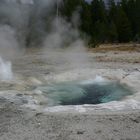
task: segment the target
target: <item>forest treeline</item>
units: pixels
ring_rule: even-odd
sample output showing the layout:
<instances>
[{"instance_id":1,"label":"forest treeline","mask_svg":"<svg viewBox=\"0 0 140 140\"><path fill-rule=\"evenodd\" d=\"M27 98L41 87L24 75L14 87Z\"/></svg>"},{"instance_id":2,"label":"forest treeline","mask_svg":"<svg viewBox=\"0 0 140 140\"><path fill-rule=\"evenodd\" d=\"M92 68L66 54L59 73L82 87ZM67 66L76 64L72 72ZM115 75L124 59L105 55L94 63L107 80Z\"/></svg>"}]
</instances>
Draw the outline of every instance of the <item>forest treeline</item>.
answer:
<instances>
[{"instance_id":1,"label":"forest treeline","mask_svg":"<svg viewBox=\"0 0 140 140\"><path fill-rule=\"evenodd\" d=\"M63 5L61 8L61 15L65 17L66 19L70 21L72 16L73 12L79 8L80 21L81 23L79 27L80 30L90 37L90 42L89 42L94 48L94 44L99 43L113 43L118 42L118 43L134 41L134 42L138 41L139 43L140 39L140 0L122 0L118 3L115 3L114 0L109 0L106 6L103 0L92 0L91 3L87 2L83 0L63 0Z\"/></svg>"},{"instance_id":2,"label":"forest treeline","mask_svg":"<svg viewBox=\"0 0 140 140\"><path fill-rule=\"evenodd\" d=\"M10 26L16 30L18 40L27 46L27 47L32 46L41 46L40 44L44 39L51 31L51 27L53 22L56 17L61 17L67 21L68 23L72 23L73 28L77 28L80 32L81 37L88 41L90 47L94 47L100 43L116 43L131 42L129 41L136 42L140 42L140 0L122 0L118 3L114 2L114 0L109 0L106 5L103 0L93 0L89 2L85 0L58 0L50 1L48 5L48 1L40 0L34 0L34 4L30 5L24 5L19 3L13 4L14 3L5 2L5 0L0 0L0 25L6 25ZM77 18L74 19L74 14L78 14ZM75 21L77 25L75 26Z\"/></svg>"}]
</instances>

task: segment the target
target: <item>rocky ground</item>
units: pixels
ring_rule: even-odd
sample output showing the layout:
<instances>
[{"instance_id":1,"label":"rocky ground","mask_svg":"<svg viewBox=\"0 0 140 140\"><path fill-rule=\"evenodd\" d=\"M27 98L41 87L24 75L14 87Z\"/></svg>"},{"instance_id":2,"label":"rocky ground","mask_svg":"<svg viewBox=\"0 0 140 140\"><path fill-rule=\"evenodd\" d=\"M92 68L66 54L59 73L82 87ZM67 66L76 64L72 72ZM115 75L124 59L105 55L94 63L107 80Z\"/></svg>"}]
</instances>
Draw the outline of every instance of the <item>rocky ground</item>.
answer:
<instances>
[{"instance_id":1,"label":"rocky ground","mask_svg":"<svg viewBox=\"0 0 140 140\"><path fill-rule=\"evenodd\" d=\"M21 107L21 102L16 101L16 102L0 97L0 140L140 140L140 114L139 105L134 102L134 106L129 108L125 110L114 110L114 108L110 110L106 109L99 109L97 105L94 110L90 109L86 111L71 111L73 110L67 111L53 112L49 111L43 112L38 110L26 108ZM136 90L135 96L127 98L135 99L139 99L140 70L140 57L139 44L135 48L137 49L132 49L133 46L111 46L113 45L107 47L106 50L104 46L88 51L88 58L89 62L88 69L81 68L84 70L77 70L73 72L73 76L70 75L71 72L65 72L69 70L69 64L61 61L56 61L59 59L52 59L51 60L52 56L42 57L42 53L35 50L31 50L23 56L18 58L14 59L13 64L13 70L17 79L11 83L0 83L0 94L3 95L3 91L9 94L16 90L16 96L20 97L21 93L28 94L27 91L31 90L34 86L39 85L45 82L48 83L52 76L54 81L58 81L73 80L80 77L84 78L93 76L93 78L96 74L100 74L105 77L110 79L114 79L121 80L122 83L125 83ZM84 76L84 72L88 72L88 74ZM122 49L122 47L126 47L126 49ZM23 104L27 101L23 100ZM110 103L108 106L111 107Z\"/></svg>"}]
</instances>

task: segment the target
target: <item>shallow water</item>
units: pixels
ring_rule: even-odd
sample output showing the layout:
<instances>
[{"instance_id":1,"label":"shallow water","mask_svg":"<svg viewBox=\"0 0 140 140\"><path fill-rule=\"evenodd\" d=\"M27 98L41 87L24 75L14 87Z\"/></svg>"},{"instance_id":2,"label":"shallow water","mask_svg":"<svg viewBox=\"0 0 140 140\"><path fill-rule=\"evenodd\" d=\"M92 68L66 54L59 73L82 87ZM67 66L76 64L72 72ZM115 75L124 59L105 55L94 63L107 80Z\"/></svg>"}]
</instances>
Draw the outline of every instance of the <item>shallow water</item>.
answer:
<instances>
[{"instance_id":1,"label":"shallow water","mask_svg":"<svg viewBox=\"0 0 140 140\"><path fill-rule=\"evenodd\" d=\"M42 91L43 95L47 97L45 98L48 98L48 104L51 105L76 105L91 104L95 104L106 103L112 101L118 101L133 93L127 86L119 84L118 82L105 82L95 83L97 82L91 83L87 83L83 84L85 82L80 83L76 82L67 82L63 83L59 83L48 86L43 86L36 88L41 91Z\"/></svg>"}]
</instances>

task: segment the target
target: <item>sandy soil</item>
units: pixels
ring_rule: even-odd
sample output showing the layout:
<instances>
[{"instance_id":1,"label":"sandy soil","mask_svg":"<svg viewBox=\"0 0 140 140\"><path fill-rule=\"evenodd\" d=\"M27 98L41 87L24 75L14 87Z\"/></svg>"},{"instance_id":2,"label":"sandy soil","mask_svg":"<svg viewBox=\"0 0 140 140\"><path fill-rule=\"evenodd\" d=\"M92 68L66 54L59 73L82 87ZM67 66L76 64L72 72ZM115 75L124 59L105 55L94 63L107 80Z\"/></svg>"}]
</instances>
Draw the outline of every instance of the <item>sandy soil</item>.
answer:
<instances>
[{"instance_id":1,"label":"sandy soil","mask_svg":"<svg viewBox=\"0 0 140 140\"><path fill-rule=\"evenodd\" d=\"M136 109L132 109L119 111L105 110L98 110L83 112L74 112L47 112L45 113L30 109L22 108L19 105L0 98L0 140L140 140L140 110ZM90 68L95 70L108 69L110 74L115 77L115 73L111 73L111 71L123 70L129 74L134 72L139 75L140 71L140 52L136 50L131 51L116 49L115 50L111 48L107 51L100 48L101 49L90 51L88 55L90 62ZM54 74L59 73L68 69L68 65L62 65L55 61L51 62L46 60L46 58L42 57L42 54L35 51L31 51L33 52L17 58L13 62L13 68L16 75L20 77L20 79L25 80L25 86L30 85L33 79L30 79L34 76L39 79L43 81L43 77ZM12 88L12 85L1 83L0 88L2 90L9 89L9 92L16 89L20 94L21 90L23 93L27 87L17 85ZM37 81L34 81L34 84L41 84Z\"/></svg>"},{"instance_id":2,"label":"sandy soil","mask_svg":"<svg viewBox=\"0 0 140 140\"><path fill-rule=\"evenodd\" d=\"M46 114L36 113L32 111L28 112L21 111L14 106L8 105L4 107L6 108L0 109L0 140L139 140L140 138L140 112L136 110L135 111L127 112L102 112L82 113L83 114L75 113L52 113Z\"/></svg>"}]
</instances>

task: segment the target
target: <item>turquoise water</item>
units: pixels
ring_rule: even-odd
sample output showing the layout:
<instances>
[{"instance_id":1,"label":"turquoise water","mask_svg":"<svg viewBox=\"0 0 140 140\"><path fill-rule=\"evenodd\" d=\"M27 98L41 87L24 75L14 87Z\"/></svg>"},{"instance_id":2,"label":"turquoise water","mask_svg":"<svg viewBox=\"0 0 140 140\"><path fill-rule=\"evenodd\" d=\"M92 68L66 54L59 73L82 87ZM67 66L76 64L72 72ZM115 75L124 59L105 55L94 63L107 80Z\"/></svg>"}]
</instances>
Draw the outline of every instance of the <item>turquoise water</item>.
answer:
<instances>
[{"instance_id":1,"label":"turquoise water","mask_svg":"<svg viewBox=\"0 0 140 140\"><path fill-rule=\"evenodd\" d=\"M117 82L98 83L78 84L80 83L72 82L66 82L68 83L63 83L55 84L48 86L43 86L38 88L43 92L45 98L46 96L50 105L74 105L91 104L95 104L106 103L112 101L118 101L122 99L126 96L130 95L133 93L128 87Z\"/></svg>"}]
</instances>

